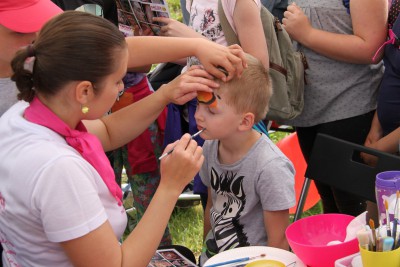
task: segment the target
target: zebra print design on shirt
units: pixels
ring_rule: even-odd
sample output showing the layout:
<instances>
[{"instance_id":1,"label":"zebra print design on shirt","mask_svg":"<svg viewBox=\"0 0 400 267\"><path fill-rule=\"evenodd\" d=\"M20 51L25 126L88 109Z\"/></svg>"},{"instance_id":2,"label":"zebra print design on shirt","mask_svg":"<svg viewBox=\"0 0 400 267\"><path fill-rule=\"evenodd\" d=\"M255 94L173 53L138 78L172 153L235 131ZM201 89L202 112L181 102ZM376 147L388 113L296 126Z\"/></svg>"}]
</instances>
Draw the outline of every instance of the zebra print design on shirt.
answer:
<instances>
[{"instance_id":1,"label":"zebra print design on shirt","mask_svg":"<svg viewBox=\"0 0 400 267\"><path fill-rule=\"evenodd\" d=\"M207 247L216 253L237 247L249 246L250 245L247 240L247 237L243 231L243 225L239 224L239 219L246 203L246 196L243 189L243 182L244 176L237 176L237 174L231 172L227 172L219 175L213 167L211 170L211 187L217 195L216 200L211 210L210 218L214 226L212 230L214 235L214 240L207 240Z\"/></svg>"}]
</instances>

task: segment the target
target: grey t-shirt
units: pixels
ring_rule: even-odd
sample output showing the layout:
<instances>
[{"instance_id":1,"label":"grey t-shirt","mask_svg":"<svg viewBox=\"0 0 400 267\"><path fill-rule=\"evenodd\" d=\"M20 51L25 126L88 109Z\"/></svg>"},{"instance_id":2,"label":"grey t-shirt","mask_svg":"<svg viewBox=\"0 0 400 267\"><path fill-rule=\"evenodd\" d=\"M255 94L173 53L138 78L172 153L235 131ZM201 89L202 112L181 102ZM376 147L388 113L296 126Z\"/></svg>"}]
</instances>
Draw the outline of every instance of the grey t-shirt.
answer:
<instances>
[{"instance_id":1,"label":"grey t-shirt","mask_svg":"<svg viewBox=\"0 0 400 267\"><path fill-rule=\"evenodd\" d=\"M14 104L18 101L17 99L17 95L18 91L16 86L14 82L9 78L0 78L0 116Z\"/></svg>"},{"instance_id":2,"label":"grey t-shirt","mask_svg":"<svg viewBox=\"0 0 400 267\"><path fill-rule=\"evenodd\" d=\"M200 175L204 184L210 188L213 205L210 211L211 229L205 240L206 251L201 254L201 266L211 256L216 253L237 247L256 245L268 245L268 239L264 225L263 211L274 211L288 209L295 205L294 179L295 171L291 162L267 136L262 135L259 139L242 159L230 165L221 164L218 159L218 140L206 140L203 146L205 161L200 171Z\"/></svg>"},{"instance_id":3,"label":"grey t-shirt","mask_svg":"<svg viewBox=\"0 0 400 267\"><path fill-rule=\"evenodd\" d=\"M376 65L360 64L353 64L339 61L328 58L305 47L299 45L299 49L305 53L309 67L306 72L306 79L308 83L305 87L304 109L301 115L291 121L284 122L287 124L296 126L307 127L319 124L348 118L368 113L376 108L376 102L377 92L383 73L383 66L382 62ZM302 9L314 28L340 34L353 34L351 17L341 0L295 0L296 4Z\"/></svg>"}]
</instances>

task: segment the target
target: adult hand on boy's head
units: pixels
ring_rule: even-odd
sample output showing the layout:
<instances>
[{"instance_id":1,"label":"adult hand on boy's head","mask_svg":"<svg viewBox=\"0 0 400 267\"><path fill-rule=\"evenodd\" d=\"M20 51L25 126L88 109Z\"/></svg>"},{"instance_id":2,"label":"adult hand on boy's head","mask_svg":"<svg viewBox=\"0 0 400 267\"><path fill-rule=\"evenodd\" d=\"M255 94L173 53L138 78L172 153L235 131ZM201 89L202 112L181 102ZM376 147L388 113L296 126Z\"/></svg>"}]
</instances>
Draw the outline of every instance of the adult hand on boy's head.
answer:
<instances>
[{"instance_id":1,"label":"adult hand on boy's head","mask_svg":"<svg viewBox=\"0 0 400 267\"><path fill-rule=\"evenodd\" d=\"M199 39L197 52L196 55L199 59L201 63L207 71L215 77L225 81L232 79L236 74L239 78L243 71L243 70L247 65L244 53L242 49L239 45L232 45L228 47L223 46L204 39ZM228 73L228 76L220 70L221 67L225 69Z\"/></svg>"},{"instance_id":2,"label":"adult hand on boy's head","mask_svg":"<svg viewBox=\"0 0 400 267\"><path fill-rule=\"evenodd\" d=\"M180 140L168 145L163 153L165 153L174 148L173 152L161 160L161 166L160 170L161 174L161 178L160 185L166 186L172 190L176 190L177 194L180 194L186 185L192 180L203 164L204 158L201 147L197 145L197 142L191 138L189 134L184 134Z\"/></svg>"},{"instance_id":3,"label":"adult hand on boy's head","mask_svg":"<svg viewBox=\"0 0 400 267\"><path fill-rule=\"evenodd\" d=\"M232 54L233 54L241 59L240 70L236 70L238 71L236 73L238 77L240 77L243 71L243 69L248 67L247 62L246 55L242 48L242 47L237 44L232 45L228 46L228 48ZM230 80L231 78L227 79ZM225 75L227 74L225 73L224 73ZM232 77L233 79L233 76Z\"/></svg>"},{"instance_id":4,"label":"adult hand on boy's head","mask_svg":"<svg viewBox=\"0 0 400 267\"><path fill-rule=\"evenodd\" d=\"M197 96L197 91L212 92L213 89L219 87L218 83L214 81L214 77L205 70L200 66L192 66L186 71L170 82L160 87L164 95L170 102L181 105L184 104Z\"/></svg>"}]
</instances>

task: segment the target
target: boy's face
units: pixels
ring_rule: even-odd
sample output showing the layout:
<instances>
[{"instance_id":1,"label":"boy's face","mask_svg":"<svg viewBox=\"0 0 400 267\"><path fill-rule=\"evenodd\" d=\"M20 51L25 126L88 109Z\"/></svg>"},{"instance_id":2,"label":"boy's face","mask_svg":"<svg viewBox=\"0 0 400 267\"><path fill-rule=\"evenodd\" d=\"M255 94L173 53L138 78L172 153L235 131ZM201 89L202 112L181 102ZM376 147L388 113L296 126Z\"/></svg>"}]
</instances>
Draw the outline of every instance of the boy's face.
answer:
<instances>
[{"instance_id":1,"label":"boy's face","mask_svg":"<svg viewBox=\"0 0 400 267\"><path fill-rule=\"evenodd\" d=\"M221 140L229 137L236 132L242 120L242 114L238 114L232 106L228 106L225 101L226 97L226 93L222 90L215 90L214 93L216 97L217 104L216 107L212 107L209 105L202 103L198 103L194 118L195 117L197 125L199 130L206 128L200 135L204 140L209 140L216 139Z\"/></svg>"}]
</instances>

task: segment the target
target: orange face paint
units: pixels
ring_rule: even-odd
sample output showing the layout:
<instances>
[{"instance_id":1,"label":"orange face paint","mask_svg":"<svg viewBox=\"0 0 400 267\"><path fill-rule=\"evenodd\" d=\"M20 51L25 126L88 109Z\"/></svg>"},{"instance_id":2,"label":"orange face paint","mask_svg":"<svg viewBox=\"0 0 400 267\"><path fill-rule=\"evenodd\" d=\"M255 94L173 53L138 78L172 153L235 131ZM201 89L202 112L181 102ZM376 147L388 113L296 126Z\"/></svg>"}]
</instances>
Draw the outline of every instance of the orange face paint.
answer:
<instances>
[{"instance_id":1,"label":"orange face paint","mask_svg":"<svg viewBox=\"0 0 400 267\"><path fill-rule=\"evenodd\" d=\"M217 107L217 103L215 94L212 92L197 91L197 98L199 103L202 103L214 108ZM225 74L225 76L228 76L228 72L222 67L218 67L219 70Z\"/></svg>"},{"instance_id":2,"label":"orange face paint","mask_svg":"<svg viewBox=\"0 0 400 267\"><path fill-rule=\"evenodd\" d=\"M200 103L207 104L205 105L210 105L210 107L217 107L217 103L215 94L211 92L207 92L199 91L197 93L197 98L199 102Z\"/></svg>"}]
</instances>

